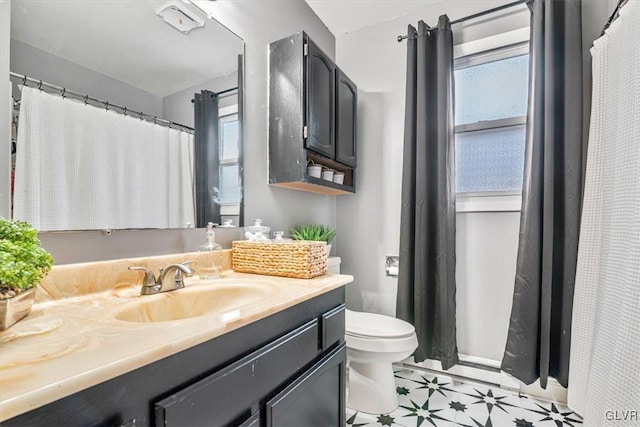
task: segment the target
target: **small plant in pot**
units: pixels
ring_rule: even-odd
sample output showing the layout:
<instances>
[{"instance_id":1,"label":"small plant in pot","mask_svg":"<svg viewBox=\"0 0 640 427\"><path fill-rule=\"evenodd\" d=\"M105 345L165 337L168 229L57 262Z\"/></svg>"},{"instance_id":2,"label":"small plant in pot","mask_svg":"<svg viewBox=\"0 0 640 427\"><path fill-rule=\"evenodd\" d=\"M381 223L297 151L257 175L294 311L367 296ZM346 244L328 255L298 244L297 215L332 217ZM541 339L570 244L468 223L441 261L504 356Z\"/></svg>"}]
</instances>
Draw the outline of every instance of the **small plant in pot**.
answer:
<instances>
[{"instance_id":1,"label":"small plant in pot","mask_svg":"<svg viewBox=\"0 0 640 427\"><path fill-rule=\"evenodd\" d=\"M336 235L336 229L322 225L303 225L297 228L290 228L290 234L292 239L296 240L319 241L323 241L327 243L327 257L331 250L331 245L330 243Z\"/></svg>"},{"instance_id":2,"label":"small plant in pot","mask_svg":"<svg viewBox=\"0 0 640 427\"><path fill-rule=\"evenodd\" d=\"M40 247L40 243L37 237L37 231L26 222L10 220L0 217L0 330L6 329L28 314L35 299L35 288L51 269L53 262L51 255Z\"/></svg>"}]
</instances>

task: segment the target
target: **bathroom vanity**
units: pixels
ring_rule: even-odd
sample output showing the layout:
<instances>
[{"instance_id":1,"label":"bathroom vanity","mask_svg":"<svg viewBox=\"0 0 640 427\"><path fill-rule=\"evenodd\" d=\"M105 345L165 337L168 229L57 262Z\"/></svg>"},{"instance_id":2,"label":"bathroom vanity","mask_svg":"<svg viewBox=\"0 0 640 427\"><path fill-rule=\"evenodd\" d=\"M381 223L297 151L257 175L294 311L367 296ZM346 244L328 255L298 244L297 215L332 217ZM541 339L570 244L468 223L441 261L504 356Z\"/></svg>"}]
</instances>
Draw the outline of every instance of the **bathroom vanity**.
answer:
<instances>
[{"instance_id":1,"label":"bathroom vanity","mask_svg":"<svg viewBox=\"0 0 640 427\"><path fill-rule=\"evenodd\" d=\"M159 295L158 301L179 301L190 293L209 304L215 312L185 319L178 309L170 314L154 313L155 297L133 295L140 287L118 286L110 291L95 294L91 301L82 297L37 303L32 314L16 326L15 337L0 334L4 353L0 358L0 376L3 384L0 393L0 418L2 425L163 425L170 426L203 425L279 426L292 425L344 425L346 352L344 341L344 285L353 280L349 275L326 275L311 280L277 278L227 272L223 280L210 282L188 281L185 289ZM237 304L218 309L210 295L239 300ZM128 313L138 305L145 314L135 320ZM41 334L28 335L29 330L45 329L58 321L58 326ZM250 298L237 290L248 288L259 297ZM211 294L217 288L221 294Z\"/></svg>"}]
</instances>

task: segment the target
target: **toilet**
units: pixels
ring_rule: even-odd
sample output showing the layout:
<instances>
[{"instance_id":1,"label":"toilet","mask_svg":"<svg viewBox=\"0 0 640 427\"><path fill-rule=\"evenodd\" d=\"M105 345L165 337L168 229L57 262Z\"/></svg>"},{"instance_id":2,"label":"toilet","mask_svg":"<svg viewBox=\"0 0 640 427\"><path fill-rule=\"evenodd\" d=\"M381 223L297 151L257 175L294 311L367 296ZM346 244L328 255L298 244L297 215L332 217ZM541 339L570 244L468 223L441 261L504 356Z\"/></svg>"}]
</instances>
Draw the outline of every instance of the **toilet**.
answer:
<instances>
[{"instance_id":1,"label":"toilet","mask_svg":"<svg viewBox=\"0 0 640 427\"><path fill-rule=\"evenodd\" d=\"M391 317L372 313L366 313L346 310L345 329L345 337L349 370L348 375L348 385L347 406L356 411L374 414L387 414L398 408L398 401L392 364L403 360L411 355L417 347L418 343L414 327L405 321Z\"/></svg>"},{"instance_id":2,"label":"toilet","mask_svg":"<svg viewBox=\"0 0 640 427\"><path fill-rule=\"evenodd\" d=\"M418 344L415 329L412 325L402 320L384 315L346 310L345 327L345 339L347 348L348 374L348 380L347 407L355 411L376 414L387 414L398 408L398 401L392 364L403 360L413 354ZM340 257L331 257L328 262L328 269L330 273L340 273Z\"/></svg>"}]
</instances>

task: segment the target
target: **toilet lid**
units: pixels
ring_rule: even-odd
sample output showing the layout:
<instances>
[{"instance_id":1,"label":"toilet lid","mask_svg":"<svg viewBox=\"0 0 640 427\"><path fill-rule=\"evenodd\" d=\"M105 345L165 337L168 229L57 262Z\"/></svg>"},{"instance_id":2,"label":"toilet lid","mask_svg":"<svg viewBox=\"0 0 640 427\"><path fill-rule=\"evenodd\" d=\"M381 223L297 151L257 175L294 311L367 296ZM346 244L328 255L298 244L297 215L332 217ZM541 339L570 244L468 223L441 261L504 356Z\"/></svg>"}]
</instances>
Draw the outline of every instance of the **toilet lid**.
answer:
<instances>
[{"instance_id":1,"label":"toilet lid","mask_svg":"<svg viewBox=\"0 0 640 427\"><path fill-rule=\"evenodd\" d=\"M346 334L353 336L380 338L397 338L409 336L415 332L415 328L410 324L402 320L393 317L371 313L366 313L346 310L346 317L345 324Z\"/></svg>"}]
</instances>

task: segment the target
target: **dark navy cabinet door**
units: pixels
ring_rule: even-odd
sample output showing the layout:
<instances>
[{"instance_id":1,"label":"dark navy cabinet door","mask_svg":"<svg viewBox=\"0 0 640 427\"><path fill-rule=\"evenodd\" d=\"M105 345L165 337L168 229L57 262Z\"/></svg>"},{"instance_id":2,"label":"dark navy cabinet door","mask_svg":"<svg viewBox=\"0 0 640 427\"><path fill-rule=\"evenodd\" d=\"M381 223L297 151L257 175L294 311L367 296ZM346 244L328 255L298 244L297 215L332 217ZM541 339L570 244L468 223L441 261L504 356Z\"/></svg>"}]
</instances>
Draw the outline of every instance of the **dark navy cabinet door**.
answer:
<instances>
[{"instance_id":1,"label":"dark navy cabinet door","mask_svg":"<svg viewBox=\"0 0 640 427\"><path fill-rule=\"evenodd\" d=\"M346 345L342 343L324 357L272 399L267 402L266 407L267 427L322 427L331 426L342 427L346 426L345 413L345 380L346 358Z\"/></svg>"},{"instance_id":2,"label":"dark navy cabinet door","mask_svg":"<svg viewBox=\"0 0 640 427\"><path fill-rule=\"evenodd\" d=\"M335 108L334 104L335 96L335 65L331 59L320 50L318 46L307 38L306 57L306 118L305 122L307 127L305 143L305 147L331 159L335 158Z\"/></svg>"},{"instance_id":3,"label":"dark navy cabinet door","mask_svg":"<svg viewBox=\"0 0 640 427\"><path fill-rule=\"evenodd\" d=\"M336 71L336 160L351 167L356 167L356 148L357 144L356 140L357 110L357 87L339 68Z\"/></svg>"}]
</instances>

